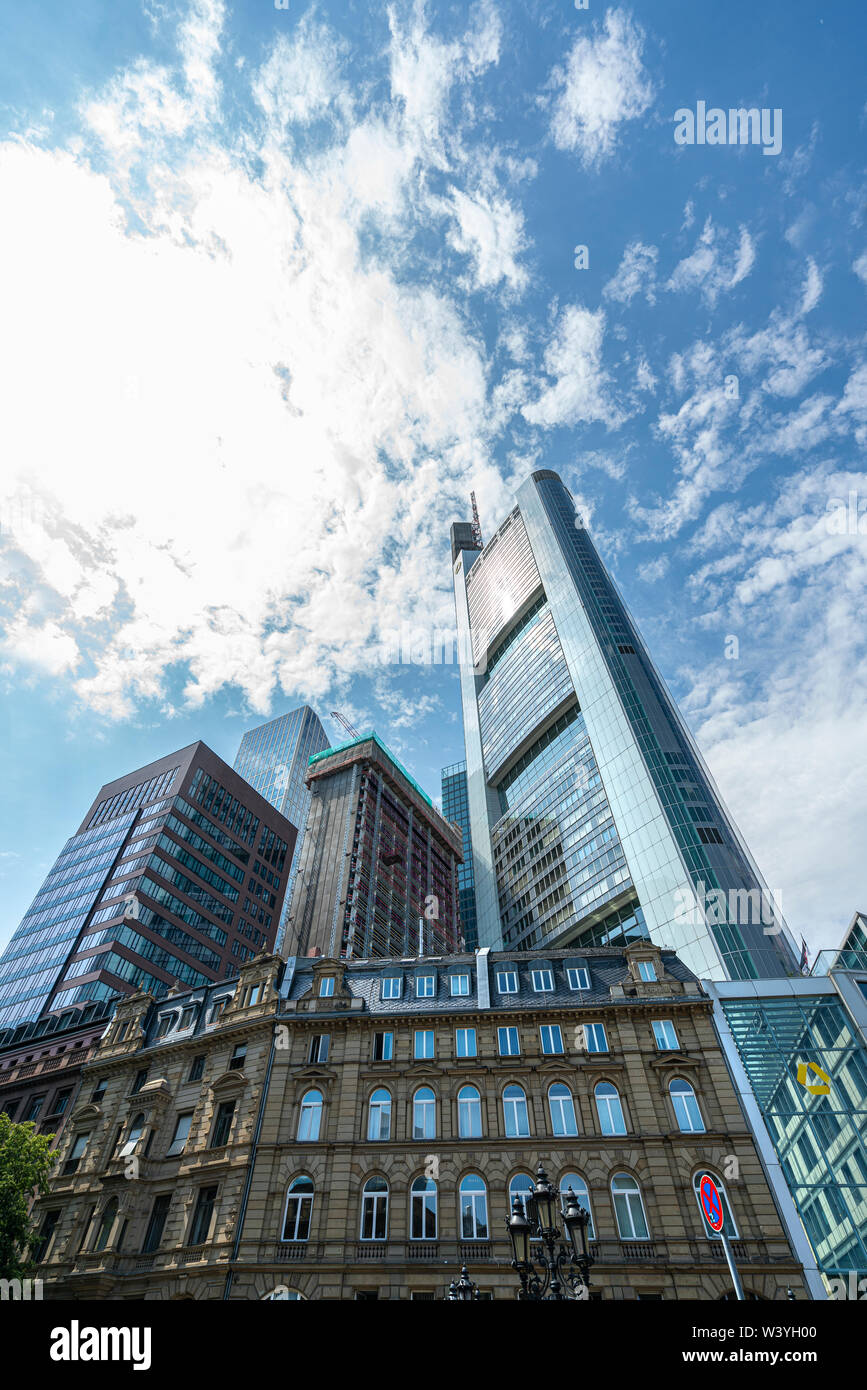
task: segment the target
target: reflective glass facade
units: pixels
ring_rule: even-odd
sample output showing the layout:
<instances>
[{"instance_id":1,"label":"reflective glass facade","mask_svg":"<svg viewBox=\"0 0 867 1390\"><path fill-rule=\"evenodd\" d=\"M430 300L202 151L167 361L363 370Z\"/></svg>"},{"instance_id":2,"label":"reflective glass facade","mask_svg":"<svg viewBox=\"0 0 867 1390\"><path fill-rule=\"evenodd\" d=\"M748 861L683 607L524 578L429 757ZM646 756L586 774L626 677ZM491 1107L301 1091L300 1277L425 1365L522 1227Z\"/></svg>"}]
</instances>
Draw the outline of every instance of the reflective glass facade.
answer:
<instances>
[{"instance_id":1,"label":"reflective glass facade","mask_svg":"<svg viewBox=\"0 0 867 1390\"><path fill-rule=\"evenodd\" d=\"M304 782L310 757L329 748L329 740L317 715L309 706L303 706L245 733L234 762L235 770L297 828L298 832L275 948L280 951L285 934L287 917L310 805L310 793Z\"/></svg>"},{"instance_id":2,"label":"reflective glass facade","mask_svg":"<svg viewBox=\"0 0 867 1390\"><path fill-rule=\"evenodd\" d=\"M457 870L459 911L462 931L466 950L474 951L478 945L471 835L465 762L442 769L442 807L444 817L461 828L462 836L463 862Z\"/></svg>"},{"instance_id":3,"label":"reflective glass facade","mask_svg":"<svg viewBox=\"0 0 867 1390\"><path fill-rule=\"evenodd\" d=\"M452 541L459 647L473 653L474 666L461 665L462 700L480 943L520 949L578 940L615 911L641 909L640 925L655 941L675 949L697 974L716 979L794 974L798 960L785 927L612 580L557 474L541 470L519 488L517 506L482 551L468 547L465 532L454 527Z\"/></svg>"},{"instance_id":4,"label":"reflective glass facade","mask_svg":"<svg viewBox=\"0 0 867 1390\"><path fill-rule=\"evenodd\" d=\"M50 997L54 984L105 884L135 816L132 811L75 836L68 840L0 959L0 1027L8 1027L20 1022L37 1018Z\"/></svg>"},{"instance_id":5,"label":"reflective glass facade","mask_svg":"<svg viewBox=\"0 0 867 1390\"><path fill-rule=\"evenodd\" d=\"M828 1276L867 1276L867 1051L840 999L833 992L784 994L778 997L721 998L721 1006L820 1270Z\"/></svg>"}]
</instances>

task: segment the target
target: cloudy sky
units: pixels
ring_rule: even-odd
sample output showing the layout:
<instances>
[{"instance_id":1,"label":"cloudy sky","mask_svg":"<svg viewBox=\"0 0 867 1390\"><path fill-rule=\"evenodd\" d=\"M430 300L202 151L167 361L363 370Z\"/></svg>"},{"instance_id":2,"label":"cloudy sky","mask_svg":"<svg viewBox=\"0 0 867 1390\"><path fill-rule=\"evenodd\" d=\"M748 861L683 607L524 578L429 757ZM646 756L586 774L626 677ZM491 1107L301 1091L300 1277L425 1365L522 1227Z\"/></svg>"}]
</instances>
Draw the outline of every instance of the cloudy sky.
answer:
<instances>
[{"instance_id":1,"label":"cloudy sky","mask_svg":"<svg viewBox=\"0 0 867 1390\"><path fill-rule=\"evenodd\" d=\"M867 906L865 591L867 417L864 16L852 5L661 0L577 9L571 0L437 4L247 0L59 0L36 7L3 3L0 54L0 569L4 792L0 828L0 945L101 783L200 737L231 762L243 729L307 700L327 719L332 708L379 732L434 795L441 766L463 756L455 668L383 665L383 636L452 623L448 531L475 489L487 533L505 516L517 482L535 466L557 468L580 501L592 531L791 925L814 949L837 943L853 910ZM676 143L675 111L697 105L779 110L783 149Z\"/></svg>"}]
</instances>

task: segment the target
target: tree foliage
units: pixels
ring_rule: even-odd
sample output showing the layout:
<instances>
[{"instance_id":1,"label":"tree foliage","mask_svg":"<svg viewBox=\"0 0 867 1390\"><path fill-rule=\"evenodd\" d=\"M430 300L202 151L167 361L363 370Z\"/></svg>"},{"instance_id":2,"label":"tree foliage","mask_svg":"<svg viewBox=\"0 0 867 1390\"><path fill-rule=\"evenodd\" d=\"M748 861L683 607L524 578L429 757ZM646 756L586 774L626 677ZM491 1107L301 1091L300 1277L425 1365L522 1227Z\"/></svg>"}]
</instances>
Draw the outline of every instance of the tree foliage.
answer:
<instances>
[{"instance_id":1,"label":"tree foliage","mask_svg":"<svg viewBox=\"0 0 867 1390\"><path fill-rule=\"evenodd\" d=\"M37 1226L31 1221L30 1206L33 1197L49 1192L49 1177L57 1156L49 1147L55 1135L38 1135L32 1122L16 1124L4 1113L0 1113L0 1278L19 1278L26 1275L32 1263L29 1252L36 1239Z\"/></svg>"}]
</instances>

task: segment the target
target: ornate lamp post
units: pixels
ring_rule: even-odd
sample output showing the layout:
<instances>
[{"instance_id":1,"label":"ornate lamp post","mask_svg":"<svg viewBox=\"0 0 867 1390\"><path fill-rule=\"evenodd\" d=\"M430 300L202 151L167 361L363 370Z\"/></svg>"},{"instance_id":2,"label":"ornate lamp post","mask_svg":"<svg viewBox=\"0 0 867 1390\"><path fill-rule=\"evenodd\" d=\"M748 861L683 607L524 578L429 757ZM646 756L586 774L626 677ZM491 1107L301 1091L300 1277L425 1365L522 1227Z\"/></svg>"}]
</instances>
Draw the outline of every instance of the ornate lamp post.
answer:
<instances>
[{"instance_id":1,"label":"ornate lamp post","mask_svg":"<svg viewBox=\"0 0 867 1390\"><path fill-rule=\"evenodd\" d=\"M526 1214L520 1198L516 1196L511 1215L506 1221L513 1252L512 1266L517 1271L520 1282L519 1299L536 1301L585 1299L589 1297L590 1267L593 1261L587 1246L588 1212L580 1207L571 1186L566 1193L566 1210L562 1213L563 1235L554 1215L558 1197L540 1161L537 1171L535 1189L527 1198ZM535 1244L531 1253L531 1240Z\"/></svg>"},{"instance_id":2,"label":"ornate lamp post","mask_svg":"<svg viewBox=\"0 0 867 1390\"><path fill-rule=\"evenodd\" d=\"M470 1280L467 1267L463 1266L461 1270L459 1281L451 1281L446 1297L446 1301L480 1301L480 1292L477 1285Z\"/></svg>"}]
</instances>

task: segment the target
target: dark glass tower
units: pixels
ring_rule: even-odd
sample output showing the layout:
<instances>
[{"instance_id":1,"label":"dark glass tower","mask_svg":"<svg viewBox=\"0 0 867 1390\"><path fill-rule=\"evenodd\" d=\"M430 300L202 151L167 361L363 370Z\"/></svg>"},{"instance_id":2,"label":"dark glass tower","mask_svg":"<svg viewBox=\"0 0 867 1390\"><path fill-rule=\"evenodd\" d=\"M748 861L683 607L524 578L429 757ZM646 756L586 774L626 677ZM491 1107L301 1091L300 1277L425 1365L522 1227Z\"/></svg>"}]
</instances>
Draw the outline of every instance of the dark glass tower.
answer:
<instances>
[{"instance_id":1,"label":"dark glass tower","mask_svg":"<svg viewBox=\"0 0 867 1390\"><path fill-rule=\"evenodd\" d=\"M309 759L329 746L329 739L319 718L311 708L305 705L245 732L234 762L235 770L298 829L275 946L277 953L282 949L287 914L302 846L310 804L310 793L305 781Z\"/></svg>"},{"instance_id":2,"label":"dark glass tower","mask_svg":"<svg viewBox=\"0 0 867 1390\"><path fill-rule=\"evenodd\" d=\"M777 976L797 971L797 957L787 930L719 795L701 756L558 474L545 470L534 473L518 490L517 505L482 550L465 522L451 529L459 650L473 654L460 668L479 943L529 950L574 942L589 945L644 934L677 952L697 975L711 978Z\"/></svg>"},{"instance_id":3,"label":"dark glass tower","mask_svg":"<svg viewBox=\"0 0 867 1390\"><path fill-rule=\"evenodd\" d=\"M466 773L466 763L461 763L442 769L442 805L444 817L461 828L463 843L463 862L457 869L460 919L466 948L469 952L477 949L478 943L472 852L472 846Z\"/></svg>"},{"instance_id":4,"label":"dark glass tower","mask_svg":"<svg viewBox=\"0 0 867 1390\"><path fill-rule=\"evenodd\" d=\"M160 996L176 982L194 987L236 972L239 964L260 951L273 948L295 836L294 827L203 743L196 743L102 787L75 835L67 842L0 958L0 1028L145 987Z\"/></svg>"}]
</instances>

